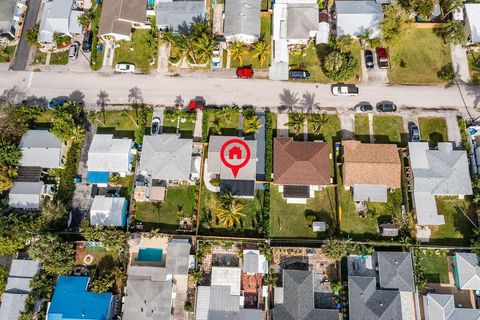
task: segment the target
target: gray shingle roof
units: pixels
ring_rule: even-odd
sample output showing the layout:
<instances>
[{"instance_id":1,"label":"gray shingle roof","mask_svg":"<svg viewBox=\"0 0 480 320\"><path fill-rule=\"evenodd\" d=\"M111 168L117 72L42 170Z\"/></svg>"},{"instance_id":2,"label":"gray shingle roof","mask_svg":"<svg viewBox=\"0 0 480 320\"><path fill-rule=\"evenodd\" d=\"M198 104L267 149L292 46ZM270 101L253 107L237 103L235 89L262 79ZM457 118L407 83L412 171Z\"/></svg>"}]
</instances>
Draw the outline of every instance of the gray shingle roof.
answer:
<instances>
[{"instance_id":1,"label":"gray shingle roof","mask_svg":"<svg viewBox=\"0 0 480 320\"><path fill-rule=\"evenodd\" d=\"M173 239L168 245L167 249L166 268L170 274L187 275L189 267L189 256L191 247L190 243L186 242L177 242Z\"/></svg>"},{"instance_id":2,"label":"gray shingle roof","mask_svg":"<svg viewBox=\"0 0 480 320\"><path fill-rule=\"evenodd\" d=\"M480 320L480 309L460 308L455 308L454 296L449 294L428 294L425 296L423 296L424 312L425 320Z\"/></svg>"},{"instance_id":3,"label":"gray shingle roof","mask_svg":"<svg viewBox=\"0 0 480 320\"><path fill-rule=\"evenodd\" d=\"M380 287L387 289L397 289L400 291L408 291L412 292L415 291L413 272L412 257L410 252L377 252L378 261L379 277Z\"/></svg>"},{"instance_id":4,"label":"gray shingle roof","mask_svg":"<svg viewBox=\"0 0 480 320\"><path fill-rule=\"evenodd\" d=\"M480 268L477 255L473 253L456 253L455 258L458 275L458 281L457 285L461 289L472 290L476 290L480 289Z\"/></svg>"},{"instance_id":5,"label":"gray shingle roof","mask_svg":"<svg viewBox=\"0 0 480 320\"><path fill-rule=\"evenodd\" d=\"M0 23L2 22L6 22L10 23L13 18L16 4L18 0L3 0L1 1L0 2ZM5 30L8 31L10 30Z\"/></svg>"},{"instance_id":6,"label":"gray shingle roof","mask_svg":"<svg viewBox=\"0 0 480 320\"><path fill-rule=\"evenodd\" d=\"M353 36L358 36L365 33L368 28L372 31L371 37L373 38L378 36L380 32L379 29L379 25L383 18L384 14L381 5L375 1L371 0L337 0L335 4L337 15L337 34L338 36L347 34Z\"/></svg>"},{"instance_id":7,"label":"gray shingle roof","mask_svg":"<svg viewBox=\"0 0 480 320\"><path fill-rule=\"evenodd\" d=\"M124 318L128 319L143 320L141 319L161 320L170 318L172 303L172 299L173 283L170 281L154 281L146 280L128 279L127 283L124 310Z\"/></svg>"},{"instance_id":8,"label":"gray shingle roof","mask_svg":"<svg viewBox=\"0 0 480 320\"><path fill-rule=\"evenodd\" d=\"M288 6L287 11L287 39L309 39L309 35L310 31L315 31L319 29L319 21L318 4L317 3L313 4L292 4Z\"/></svg>"},{"instance_id":9,"label":"gray shingle roof","mask_svg":"<svg viewBox=\"0 0 480 320\"><path fill-rule=\"evenodd\" d=\"M55 168L60 166L61 158L61 150L62 142L47 130L28 130L23 136L19 144L19 148L22 152L22 158L20 162L20 166L29 166L47 168Z\"/></svg>"},{"instance_id":10,"label":"gray shingle roof","mask_svg":"<svg viewBox=\"0 0 480 320\"><path fill-rule=\"evenodd\" d=\"M31 209L39 209L40 205L40 195L42 190L44 186L44 182L15 182L9 194L9 205L14 208Z\"/></svg>"},{"instance_id":11,"label":"gray shingle roof","mask_svg":"<svg viewBox=\"0 0 480 320\"><path fill-rule=\"evenodd\" d=\"M158 28L168 26L170 31L180 31L183 27L187 27L197 18L203 18L205 15L205 1L173 1L171 2L158 2L156 9L156 23Z\"/></svg>"},{"instance_id":12,"label":"gray shingle roof","mask_svg":"<svg viewBox=\"0 0 480 320\"><path fill-rule=\"evenodd\" d=\"M260 12L261 0L225 0L224 36L229 36L243 34L254 36L260 36Z\"/></svg>"},{"instance_id":13,"label":"gray shingle roof","mask_svg":"<svg viewBox=\"0 0 480 320\"><path fill-rule=\"evenodd\" d=\"M2 303L0 306L0 320L18 320L20 315L24 310L25 302L29 294L14 294L4 293L2 296Z\"/></svg>"},{"instance_id":14,"label":"gray shingle roof","mask_svg":"<svg viewBox=\"0 0 480 320\"><path fill-rule=\"evenodd\" d=\"M9 277L10 277L33 278L38 272L40 268L40 262L32 260L27 260L13 259L12 262L10 269Z\"/></svg>"},{"instance_id":15,"label":"gray shingle roof","mask_svg":"<svg viewBox=\"0 0 480 320\"><path fill-rule=\"evenodd\" d=\"M249 251L244 251L243 260L243 272L248 273L257 273L259 268L259 256L258 252L257 252L253 250L247 250Z\"/></svg>"}]
</instances>

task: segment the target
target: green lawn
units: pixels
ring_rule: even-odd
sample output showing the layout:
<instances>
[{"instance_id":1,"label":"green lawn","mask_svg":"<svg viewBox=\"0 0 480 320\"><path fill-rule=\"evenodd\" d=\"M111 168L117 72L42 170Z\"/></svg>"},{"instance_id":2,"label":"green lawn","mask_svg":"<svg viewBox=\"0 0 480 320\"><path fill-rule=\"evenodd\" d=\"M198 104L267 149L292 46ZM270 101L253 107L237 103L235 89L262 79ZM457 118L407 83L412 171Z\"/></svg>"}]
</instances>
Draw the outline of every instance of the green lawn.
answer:
<instances>
[{"instance_id":1,"label":"green lawn","mask_svg":"<svg viewBox=\"0 0 480 320\"><path fill-rule=\"evenodd\" d=\"M115 137L125 137L134 139L137 144L142 142L140 138L144 137L139 134L141 127L136 125L140 121L138 120L141 116L141 111L137 112L131 109L128 109L128 116L125 116L123 111L113 111L97 112L94 117L95 120L98 124L97 133L113 133ZM149 134L152 117L152 110L146 110L147 115L145 132Z\"/></svg>"},{"instance_id":2,"label":"green lawn","mask_svg":"<svg viewBox=\"0 0 480 320\"><path fill-rule=\"evenodd\" d=\"M373 115L373 128L375 143L395 143L400 146L406 145L406 142L403 127L403 119L399 116L381 116Z\"/></svg>"},{"instance_id":3,"label":"green lawn","mask_svg":"<svg viewBox=\"0 0 480 320\"><path fill-rule=\"evenodd\" d=\"M215 215L217 199L217 194L209 191L204 187L202 190L201 209L200 216L200 226L199 233L203 235L230 236L255 237L262 237L262 208L264 193L264 191L256 191L255 197L252 199L239 199L244 206L243 212L244 216L241 221L241 225L228 229L218 224Z\"/></svg>"},{"instance_id":4,"label":"green lawn","mask_svg":"<svg viewBox=\"0 0 480 320\"><path fill-rule=\"evenodd\" d=\"M178 130L182 138L193 138L193 133L195 126L195 120L190 119L181 117L179 122L177 121L178 117L176 114L169 113L165 113L164 118L162 132L165 133L176 133L177 129L176 127L178 122L179 126Z\"/></svg>"},{"instance_id":5,"label":"green lawn","mask_svg":"<svg viewBox=\"0 0 480 320\"><path fill-rule=\"evenodd\" d=\"M271 236L275 238L325 238L326 234L333 235L335 232L337 224L335 194L334 188L330 187L315 193L315 198L308 199L306 204L288 204L279 192L278 187L272 185L270 200L271 205L270 218L270 228ZM312 221L323 221L328 224L329 228L326 233L318 233L312 231Z\"/></svg>"},{"instance_id":6,"label":"green lawn","mask_svg":"<svg viewBox=\"0 0 480 320\"><path fill-rule=\"evenodd\" d=\"M447 284L449 283L448 268L448 261L446 256L436 255L434 250L425 250L424 254L423 250L415 250L415 256L419 258L420 264L425 269L424 273L426 277L428 283L436 283Z\"/></svg>"},{"instance_id":7,"label":"green lawn","mask_svg":"<svg viewBox=\"0 0 480 320\"><path fill-rule=\"evenodd\" d=\"M450 46L444 43L441 37L437 36L433 29L418 29L412 28L405 31L399 40L389 48L389 59L391 67L388 71L388 75L390 83L403 83L407 84L424 83L429 84L444 83L436 74L445 66L451 66L451 59Z\"/></svg>"},{"instance_id":8,"label":"green lawn","mask_svg":"<svg viewBox=\"0 0 480 320\"><path fill-rule=\"evenodd\" d=\"M113 64L114 66L118 63L133 63L139 71L145 72L149 72L156 67L157 63L158 46L156 38L152 34L154 31L146 29L132 29L132 35L131 37L132 41L119 41L119 47L115 49L115 54Z\"/></svg>"},{"instance_id":9,"label":"green lawn","mask_svg":"<svg viewBox=\"0 0 480 320\"><path fill-rule=\"evenodd\" d=\"M341 141L341 126L339 117L336 115L330 115L330 114L325 117L327 117L327 121L322 130L324 130L319 134L314 134L312 126L308 124L308 120L307 118L308 134L308 140L312 141L315 140L322 140L331 144L332 146L334 142Z\"/></svg>"},{"instance_id":10,"label":"green lawn","mask_svg":"<svg viewBox=\"0 0 480 320\"><path fill-rule=\"evenodd\" d=\"M43 65L46 63L46 58L47 54L43 52L42 52L37 48L35 51L34 59L33 60L32 64L36 64Z\"/></svg>"},{"instance_id":11,"label":"green lawn","mask_svg":"<svg viewBox=\"0 0 480 320\"><path fill-rule=\"evenodd\" d=\"M463 200L461 200L456 197L436 197L437 209L439 214L444 215L445 220L445 224L440 226L434 226L430 227L432 231L430 243L449 244L455 243L455 245L468 245L472 234L473 226L465 214L474 222L476 223L477 219L475 213L475 205L471 202L471 197L467 197Z\"/></svg>"},{"instance_id":12,"label":"green lawn","mask_svg":"<svg viewBox=\"0 0 480 320\"><path fill-rule=\"evenodd\" d=\"M420 117L418 121L419 123L420 135L421 141L428 141L432 147L435 147L439 142L448 141L448 130L447 126L446 119L442 117Z\"/></svg>"},{"instance_id":13,"label":"green lawn","mask_svg":"<svg viewBox=\"0 0 480 320\"><path fill-rule=\"evenodd\" d=\"M44 111L40 113L35 120L35 128L49 128L51 127L53 112L55 111L51 109L45 109Z\"/></svg>"},{"instance_id":14,"label":"green lawn","mask_svg":"<svg viewBox=\"0 0 480 320\"><path fill-rule=\"evenodd\" d=\"M7 47L0 46L0 63L6 63L10 62L13 58L16 49L16 45L12 46L5 46Z\"/></svg>"},{"instance_id":15,"label":"green lawn","mask_svg":"<svg viewBox=\"0 0 480 320\"><path fill-rule=\"evenodd\" d=\"M50 63L50 65L65 65L68 63L69 59L69 50L65 51L54 53L51 54Z\"/></svg>"},{"instance_id":16,"label":"green lawn","mask_svg":"<svg viewBox=\"0 0 480 320\"><path fill-rule=\"evenodd\" d=\"M468 58L469 66L469 70L472 82L477 85L480 85L480 54L478 53L471 53L466 57Z\"/></svg>"},{"instance_id":17,"label":"green lawn","mask_svg":"<svg viewBox=\"0 0 480 320\"><path fill-rule=\"evenodd\" d=\"M125 177L121 177L115 178L115 185L120 185L123 187L120 191L120 196L124 197L128 200L129 200L133 193L133 185L134 175L132 174L133 175L128 175Z\"/></svg>"},{"instance_id":18,"label":"green lawn","mask_svg":"<svg viewBox=\"0 0 480 320\"><path fill-rule=\"evenodd\" d=\"M369 126L368 115L362 114L356 114L355 117L355 139L363 142L364 143L370 143Z\"/></svg>"},{"instance_id":19,"label":"green lawn","mask_svg":"<svg viewBox=\"0 0 480 320\"><path fill-rule=\"evenodd\" d=\"M220 122L221 133L222 135L233 136L237 136L238 134L239 118L239 112L235 113L230 121L227 121L220 113L219 115L219 111L210 111L210 113L208 116L208 126L210 133L211 134L212 134L212 130L213 122L215 118L216 114L215 113L217 112Z\"/></svg>"},{"instance_id":20,"label":"green lawn","mask_svg":"<svg viewBox=\"0 0 480 320\"><path fill-rule=\"evenodd\" d=\"M91 55L91 69L95 71L101 69L103 61L104 51L98 52L97 49L98 44L97 38L99 26L99 22L101 14L102 6L101 4L97 4L92 14L92 19L90 28L93 32L93 37Z\"/></svg>"},{"instance_id":21,"label":"green lawn","mask_svg":"<svg viewBox=\"0 0 480 320\"><path fill-rule=\"evenodd\" d=\"M271 41L271 19L272 19L270 15L266 16L261 16L261 29L260 33L267 42L270 43Z\"/></svg>"},{"instance_id":22,"label":"green lawn","mask_svg":"<svg viewBox=\"0 0 480 320\"><path fill-rule=\"evenodd\" d=\"M166 201L162 203L156 202L146 202L136 203L136 208L135 217L137 221L142 221L144 225L144 230L149 230L155 228L159 228L161 232L173 233L179 228L177 212L181 208L185 217L190 217L193 215L195 208L196 186L180 186L178 187L168 187L166 197Z\"/></svg>"}]
</instances>

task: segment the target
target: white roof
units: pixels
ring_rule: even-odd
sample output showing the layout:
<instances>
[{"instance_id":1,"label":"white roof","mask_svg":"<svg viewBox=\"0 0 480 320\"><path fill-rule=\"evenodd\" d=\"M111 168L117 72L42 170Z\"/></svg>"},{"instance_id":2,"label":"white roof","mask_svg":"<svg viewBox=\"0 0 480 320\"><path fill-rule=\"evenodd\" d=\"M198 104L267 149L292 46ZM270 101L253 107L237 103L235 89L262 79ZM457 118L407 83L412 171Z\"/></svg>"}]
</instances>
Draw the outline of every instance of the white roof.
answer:
<instances>
[{"instance_id":1,"label":"white roof","mask_svg":"<svg viewBox=\"0 0 480 320\"><path fill-rule=\"evenodd\" d=\"M9 194L9 206L14 208L27 209L39 209L40 205L40 195L42 191L44 184L43 182L15 182Z\"/></svg>"},{"instance_id":2,"label":"white roof","mask_svg":"<svg viewBox=\"0 0 480 320\"><path fill-rule=\"evenodd\" d=\"M2 302L0 306L0 320L15 320L19 319L20 315L24 310L25 302L29 294L16 294L4 293L2 296Z\"/></svg>"},{"instance_id":3,"label":"white roof","mask_svg":"<svg viewBox=\"0 0 480 320\"><path fill-rule=\"evenodd\" d=\"M335 4L337 16L337 36L345 35L358 36L364 34L367 29L372 31L371 38L377 37L380 35L379 24L383 19L384 15L381 5L375 1L371 0L363 1L365 0L337 0Z\"/></svg>"},{"instance_id":4,"label":"white roof","mask_svg":"<svg viewBox=\"0 0 480 320\"><path fill-rule=\"evenodd\" d=\"M319 29L316 36L316 44L327 44L329 39L330 31L330 24L326 22L320 22L319 25L318 29Z\"/></svg>"},{"instance_id":5,"label":"white roof","mask_svg":"<svg viewBox=\"0 0 480 320\"><path fill-rule=\"evenodd\" d=\"M453 150L453 145L448 142L443 142L438 144L438 150L429 150L429 146L427 142L410 142L409 147L410 161L413 172L414 180L414 200L417 216L418 225L433 225L444 224L443 218L438 218L435 196L450 195L472 195L472 190L467 155L465 151L461 150Z\"/></svg>"},{"instance_id":6,"label":"white roof","mask_svg":"<svg viewBox=\"0 0 480 320\"><path fill-rule=\"evenodd\" d=\"M387 187L384 185L360 184L354 184L353 189L354 201L360 201L381 202L387 202Z\"/></svg>"},{"instance_id":7,"label":"white roof","mask_svg":"<svg viewBox=\"0 0 480 320\"><path fill-rule=\"evenodd\" d=\"M23 135L18 147L22 153L22 158L20 161L20 166L27 166L47 168L56 168L61 166L61 152L62 142L47 130L29 130Z\"/></svg>"},{"instance_id":8,"label":"white roof","mask_svg":"<svg viewBox=\"0 0 480 320\"><path fill-rule=\"evenodd\" d=\"M241 269L238 267L212 267L211 282L211 286L229 286L231 291L231 295L240 296L240 289Z\"/></svg>"},{"instance_id":9,"label":"white roof","mask_svg":"<svg viewBox=\"0 0 480 320\"><path fill-rule=\"evenodd\" d=\"M87 163L88 171L119 172L130 172L130 154L133 143L131 139L119 139L113 138L113 135L109 134L95 134L92 141L88 154L88 159Z\"/></svg>"},{"instance_id":10,"label":"white roof","mask_svg":"<svg viewBox=\"0 0 480 320\"><path fill-rule=\"evenodd\" d=\"M198 320L208 320L208 316L210 303L210 287L204 286L198 286L197 289L197 297L196 302L195 319Z\"/></svg>"},{"instance_id":11,"label":"white roof","mask_svg":"<svg viewBox=\"0 0 480 320\"><path fill-rule=\"evenodd\" d=\"M53 42L53 34L57 31L67 35L78 33L81 31L77 17L79 11L72 11L73 0L54 0L45 3L40 24L38 40L40 42L50 43Z\"/></svg>"},{"instance_id":12,"label":"white roof","mask_svg":"<svg viewBox=\"0 0 480 320\"><path fill-rule=\"evenodd\" d=\"M112 197L98 196L98 195L94 198L90 212L90 221L92 225L101 226L124 226L123 212L123 208L126 204L126 199L122 197Z\"/></svg>"},{"instance_id":13,"label":"white roof","mask_svg":"<svg viewBox=\"0 0 480 320\"><path fill-rule=\"evenodd\" d=\"M468 19L468 24L471 34L471 41L475 43L480 42L480 3L467 3L464 5L465 9L465 13Z\"/></svg>"}]
</instances>

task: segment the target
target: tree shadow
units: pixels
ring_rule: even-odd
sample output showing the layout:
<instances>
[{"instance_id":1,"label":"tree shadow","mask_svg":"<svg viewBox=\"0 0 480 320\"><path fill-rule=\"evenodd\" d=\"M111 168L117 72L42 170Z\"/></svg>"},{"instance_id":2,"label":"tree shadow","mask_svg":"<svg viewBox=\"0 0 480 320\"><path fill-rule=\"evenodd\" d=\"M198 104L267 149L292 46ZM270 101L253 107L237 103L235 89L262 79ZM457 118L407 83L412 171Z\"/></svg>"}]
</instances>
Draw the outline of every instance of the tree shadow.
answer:
<instances>
[{"instance_id":1,"label":"tree shadow","mask_svg":"<svg viewBox=\"0 0 480 320\"><path fill-rule=\"evenodd\" d=\"M144 104L143 103L143 98L141 90L138 87L134 87L129 90L128 101L134 105Z\"/></svg>"},{"instance_id":2,"label":"tree shadow","mask_svg":"<svg viewBox=\"0 0 480 320\"><path fill-rule=\"evenodd\" d=\"M438 132L433 132L429 134L429 144L431 147L435 147L437 146L439 142L443 142L444 140L444 138L442 134Z\"/></svg>"},{"instance_id":3,"label":"tree shadow","mask_svg":"<svg viewBox=\"0 0 480 320\"><path fill-rule=\"evenodd\" d=\"M69 94L68 100L79 104L82 105L84 104L84 100L85 96L81 91L77 90L76 90Z\"/></svg>"},{"instance_id":4,"label":"tree shadow","mask_svg":"<svg viewBox=\"0 0 480 320\"><path fill-rule=\"evenodd\" d=\"M184 107L184 103L185 103L181 95L177 95L174 101L175 106L178 108L182 108Z\"/></svg>"},{"instance_id":5,"label":"tree shadow","mask_svg":"<svg viewBox=\"0 0 480 320\"><path fill-rule=\"evenodd\" d=\"M0 101L15 104L19 103L25 99L26 95L26 90L23 90L16 86L12 87L14 88L9 89L5 89L0 97Z\"/></svg>"},{"instance_id":6,"label":"tree shadow","mask_svg":"<svg viewBox=\"0 0 480 320\"><path fill-rule=\"evenodd\" d=\"M38 106L42 108L47 108L48 106L48 100L44 97L31 96L27 96L22 102L22 104L28 107L37 106Z\"/></svg>"},{"instance_id":7,"label":"tree shadow","mask_svg":"<svg viewBox=\"0 0 480 320\"><path fill-rule=\"evenodd\" d=\"M303 109L303 112L312 113L314 108L319 108L320 104L317 102L315 102L316 95L315 94L315 93L307 91L308 92L303 93L300 103Z\"/></svg>"},{"instance_id":8,"label":"tree shadow","mask_svg":"<svg viewBox=\"0 0 480 320\"><path fill-rule=\"evenodd\" d=\"M99 107L101 112L102 112L103 118L103 123L106 124L106 107L109 101L108 93L105 91L101 90L98 94L96 104L97 102L97 107Z\"/></svg>"},{"instance_id":9,"label":"tree shadow","mask_svg":"<svg viewBox=\"0 0 480 320\"><path fill-rule=\"evenodd\" d=\"M282 93L279 94L279 96L281 104L281 109L288 112L292 112L293 110L298 104L300 100L297 93L293 92L288 89L284 88Z\"/></svg>"}]
</instances>

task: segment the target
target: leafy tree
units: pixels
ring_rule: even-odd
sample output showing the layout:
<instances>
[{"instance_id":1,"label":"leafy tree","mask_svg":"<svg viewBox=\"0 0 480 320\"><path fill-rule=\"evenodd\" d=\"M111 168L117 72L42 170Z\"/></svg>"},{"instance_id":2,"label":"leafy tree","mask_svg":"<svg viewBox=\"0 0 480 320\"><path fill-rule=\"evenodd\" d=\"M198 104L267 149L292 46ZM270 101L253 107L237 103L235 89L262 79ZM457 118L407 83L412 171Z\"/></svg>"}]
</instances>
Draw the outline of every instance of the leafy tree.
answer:
<instances>
[{"instance_id":1,"label":"leafy tree","mask_svg":"<svg viewBox=\"0 0 480 320\"><path fill-rule=\"evenodd\" d=\"M40 230L46 231L49 230L63 230L66 226L68 211L66 207L62 203L58 201L48 201L42 206L41 215L39 221Z\"/></svg>"},{"instance_id":2,"label":"leafy tree","mask_svg":"<svg viewBox=\"0 0 480 320\"><path fill-rule=\"evenodd\" d=\"M339 280L335 280L337 281L332 281L330 285L331 288L333 292L339 292L341 291L343 287L341 281Z\"/></svg>"},{"instance_id":3,"label":"leafy tree","mask_svg":"<svg viewBox=\"0 0 480 320\"><path fill-rule=\"evenodd\" d=\"M262 127L263 126L260 120L257 116L253 116L255 117L246 118L243 123L243 130L245 134L254 134L259 132L259 131Z\"/></svg>"},{"instance_id":4,"label":"leafy tree","mask_svg":"<svg viewBox=\"0 0 480 320\"><path fill-rule=\"evenodd\" d=\"M480 257L480 228L475 228L472 233L471 241L472 251Z\"/></svg>"},{"instance_id":5,"label":"leafy tree","mask_svg":"<svg viewBox=\"0 0 480 320\"><path fill-rule=\"evenodd\" d=\"M15 167L9 166L0 166L0 192L2 192L10 190L13 186L13 180L17 175L17 170Z\"/></svg>"},{"instance_id":6,"label":"leafy tree","mask_svg":"<svg viewBox=\"0 0 480 320\"><path fill-rule=\"evenodd\" d=\"M314 134L317 135L321 133L324 133L324 129L325 127L328 123L329 119L327 114L326 113L316 114L313 113L308 115L308 124L312 127L313 131Z\"/></svg>"},{"instance_id":7,"label":"leafy tree","mask_svg":"<svg viewBox=\"0 0 480 320\"><path fill-rule=\"evenodd\" d=\"M227 228L231 228L240 224L241 218L245 216L243 212L243 204L235 200L230 206L219 205L216 209L216 215L219 220L219 224Z\"/></svg>"},{"instance_id":8,"label":"leafy tree","mask_svg":"<svg viewBox=\"0 0 480 320\"><path fill-rule=\"evenodd\" d=\"M461 44L465 42L466 37L463 25L464 24L460 21L454 20L450 20L439 30L441 35L443 36L445 42L450 43L457 44Z\"/></svg>"},{"instance_id":9,"label":"leafy tree","mask_svg":"<svg viewBox=\"0 0 480 320\"><path fill-rule=\"evenodd\" d=\"M28 129L28 123L31 119L28 117L23 117L22 113L18 111L24 108L11 108L4 111L1 118L0 125L0 139L7 141L12 142L18 143L23 135Z\"/></svg>"},{"instance_id":10,"label":"leafy tree","mask_svg":"<svg viewBox=\"0 0 480 320\"><path fill-rule=\"evenodd\" d=\"M211 130L214 135L221 135L221 119L219 115L218 114L214 114L214 116L212 122Z\"/></svg>"},{"instance_id":11,"label":"leafy tree","mask_svg":"<svg viewBox=\"0 0 480 320\"><path fill-rule=\"evenodd\" d=\"M239 111L235 108L231 106L227 106L220 111L221 115L227 123L231 123L233 119L234 115L236 115L238 112Z\"/></svg>"},{"instance_id":12,"label":"leafy tree","mask_svg":"<svg viewBox=\"0 0 480 320\"><path fill-rule=\"evenodd\" d=\"M260 65L264 65L265 62L267 58L270 54L270 47L271 49L270 43L264 40L260 40L258 41L252 45L252 48L254 52L253 54L253 58L258 59Z\"/></svg>"},{"instance_id":13,"label":"leafy tree","mask_svg":"<svg viewBox=\"0 0 480 320\"><path fill-rule=\"evenodd\" d=\"M432 13L434 9L434 1L430 0L401 0L400 2L405 9L410 12L415 12L419 17L423 19L427 19Z\"/></svg>"},{"instance_id":14,"label":"leafy tree","mask_svg":"<svg viewBox=\"0 0 480 320\"><path fill-rule=\"evenodd\" d=\"M440 0L441 11L442 15L442 19L444 19L450 14L458 11L462 9L463 5L463 4L465 0Z\"/></svg>"},{"instance_id":15,"label":"leafy tree","mask_svg":"<svg viewBox=\"0 0 480 320\"><path fill-rule=\"evenodd\" d=\"M346 255L348 251L350 246L349 242L340 240L328 240L321 246L323 254L329 259L336 260L337 260Z\"/></svg>"},{"instance_id":16,"label":"leafy tree","mask_svg":"<svg viewBox=\"0 0 480 320\"><path fill-rule=\"evenodd\" d=\"M334 81L342 81L347 80L353 77L358 71L360 66L358 60L349 53L343 54L338 51L333 51L325 57L323 65L323 69L326 76L330 79Z\"/></svg>"},{"instance_id":17,"label":"leafy tree","mask_svg":"<svg viewBox=\"0 0 480 320\"><path fill-rule=\"evenodd\" d=\"M17 166L21 158L21 152L15 143L1 139L0 140L0 166Z\"/></svg>"},{"instance_id":18,"label":"leafy tree","mask_svg":"<svg viewBox=\"0 0 480 320\"><path fill-rule=\"evenodd\" d=\"M56 235L52 234L44 234L35 239L30 249L30 254L32 258L41 262L42 262L42 269L51 274L60 275L64 275L69 273L75 265L74 260L74 252L73 246L69 243L65 242Z\"/></svg>"},{"instance_id":19,"label":"leafy tree","mask_svg":"<svg viewBox=\"0 0 480 320\"><path fill-rule=\"evenodd\" d=\"M210 243L208 242L200 242L196 253L196 260L199 261L204 261L202 260L206 257L205 256L211 253L212 247Z\"/></svg>"},{"instance_id":20,"label":"leafy tree","mask_svg":"<svg viewBox=\"0 0 480 320\"><path fill-rule=\"evenodd\" d=\"M247 54L246 48L244 43L240 41L236 41L232 43L231 43L228 49L230 53L231 57L232 60L237 61L239 65L243 65L243 56Z\"/></svg>"},{"instance_id":21,"label":"leafy tree","mask_svg":"<svg viewBox=\"0 0 480 320\"><path fill-rule=\"evenodd\" d=\"M192 280L195 285L197 284L202 280L203 274L202 270L198 269L197 269L190 271L190 275Z\"/></svg>"},{"instance_id":22,"label":"leafy tree","mask_svg":"<svg viewBox=\"0 0 480 320\"><path fill-rule=\"evenodd\" d=\"M65 113L54 113L53 118L51 132L59 139L65 141L69 141L73 134L73 128L75 128L75 123L73 118L71 114Z\"/></svg>"},{"instance_id":23,"label":"leafy tree","mask_svg":"<svg viewBox=\"0 0 480 320\"><path fill-rule=\"evenodd\" d=\"M394 2L383 8L384 12L384 18L381 23L380 27L382 35L383 40L388 44L392 43L398 39L401 33L405 31L411 21L410 14L405 8L398 3Z\"/></svg>"},{"instance_id":24,"label":"leafy tree","mask_svg":"<svg viewBox=\"0 0 480 320\"><path fill-rule=\"evenodd\" d=\"M4 266L0 266L0 294L4 294L3 293L5 290L7 282L8 274L8 273L5 267Z\"/></svg>"},{"instance_id":25,"label":"leafy tree","mask_svg":"<svg viewBox=\"0 0 480 320\"><path fill-rule=\"evenodd\" d=\"M27 29L25 33L25 38L28 45L32 47L37 46L38 42L39 27L37 26Z\"/></svg>"},{"instance_id":26,"label":"leafy tree","mask_svg":"<svg viewBox=\"0 0 480 320\"><path fill-rule=\"evenodd\" d=\"M271 273L269 273L265 276L264 281L265 285L271 288L275 286L278 280L278 277L275 275Z\"/></svg>"},{"instance_id":27,"label":"leafy tree","mask_svg":"<svg viewBox=\"0 0 480 320\"><path fill-rule=\"evenodd\" d=\"M118 252L124 248L127 242L129 237L128 233L120 230L105 228L89 225L81 225L82 234L87 241L99 241L104 248L108 251L114 252Z\"/></svg>"},{"instance_id":28,"label":"leafy tree","mask_svg":"<svg viewBox=\"0 0 480 320\"><path fill-rule=\"evenodd\" d=\"M289 127L292 127L295 134L299 133L303 126L304 122L306 118L306 114L297 112L294 112L289 114L289 120L285 125Z\"/></svg>"},{"instance_id":29,"label":"leafy tree","mask_svg":"<svg viewBox=\"0 0 480 320\"><path fill-rule=\"evenodd\" d=\"M91 286L91 290L96 293L104 293L110 290L113 286L115 282L115 279L113 275L114 274L108 273L100 277L92 280Z\"/></svg>"},{"instance_id":30,"label":"leafy tree","mask_svg":"<svg viewBox=\"0 0 480 320\"><path fill-rule=\"evenodd\" d=\"M337 38L335 44L336 49L342 53L347 53L351 51L351 49L353 42L353 38L349 35L342 35L338 37Z\"/></svg>"},{"instance_id":31,"label":"leafy tree","mask_svg":"<svg viewBox=\"0 0 480 320\"><path fill-rule=\"evenodd\" d=\"M79 16L78 17L78 21L80 25L84 28L88 28L90 24L92 19L91 12L87 11L85 11Z\"/></svg>"},{"instance_id":32,"label":"leafy tree","mask_svg":"<svg viewBox=\"0 0 480 320\"><path fill-rule=\"evenodd\" d=\"M437 73L438 78L448 83L452 83L455 78L455 73L453 69L453 67L451 63L449 63L441 67L441 68Z\"/></svg>"},{"instance_id":33,"label":"leafy tree","mask_svg":"<svg viewBox=\"0 0 480 320\"><path fill-rule=\"evenodd\" d=\"M56 31L55 31L53 35L53 42L54 42L56 46L60 46L68 42L71 38L71 37L63 33Z\"/></svg>"},{"instance_id":34,"label":"leafy tree","mask_svg":"<svg viewBox=\"0 0 480 320\"><path fill-rule=\"evenodd\" d=\"M13 215L0 215L0 256L7 255L14 256L18 250L24 249L28 240L30 240L35 229L35 225L32 216L27 214L23 215L11 214Z\"/></svg>"}]
</instances>

